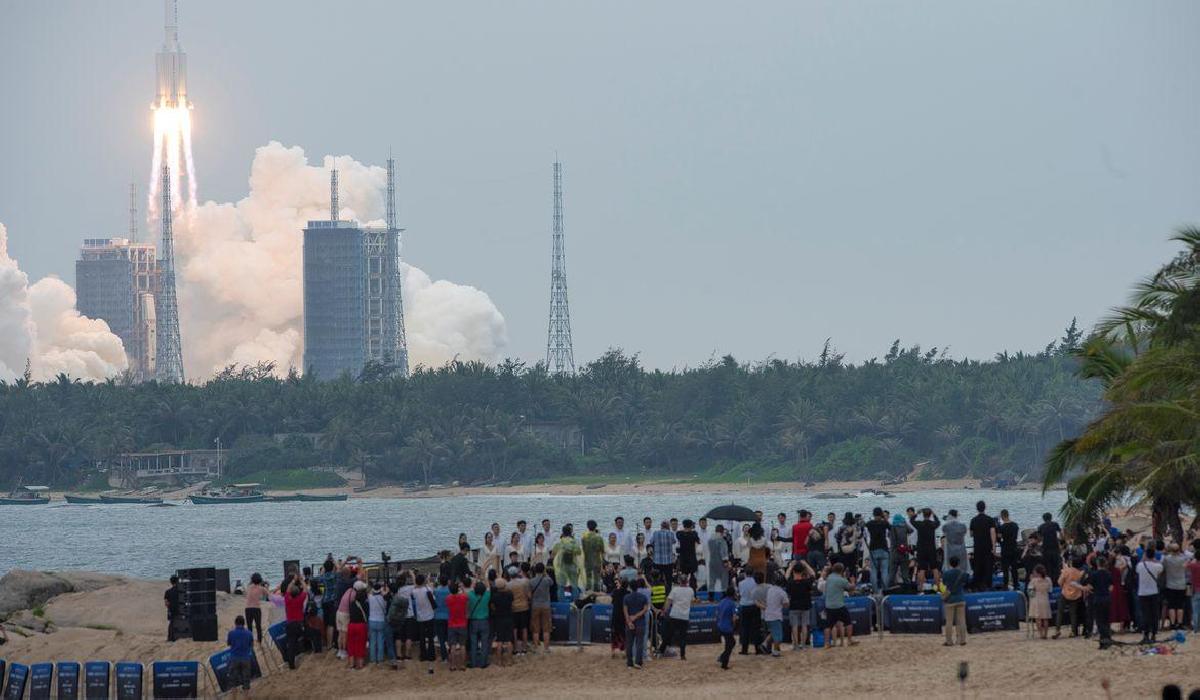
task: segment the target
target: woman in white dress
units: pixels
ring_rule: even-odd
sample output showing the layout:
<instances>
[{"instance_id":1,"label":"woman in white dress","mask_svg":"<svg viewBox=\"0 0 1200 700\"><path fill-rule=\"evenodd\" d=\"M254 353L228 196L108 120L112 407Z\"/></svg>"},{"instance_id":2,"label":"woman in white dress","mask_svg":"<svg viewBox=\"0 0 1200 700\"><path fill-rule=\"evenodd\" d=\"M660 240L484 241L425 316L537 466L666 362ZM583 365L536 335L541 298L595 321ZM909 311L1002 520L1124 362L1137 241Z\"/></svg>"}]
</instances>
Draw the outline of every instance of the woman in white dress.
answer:
<instances>
[{"instance_id":1,"label":"woman in white dress","mask_svg":"<svg viewBox=\"0 0 1200 700\"><path fill-rule=\"evenodd\" d=\"M640 566L642 561L646 556L646 545L644 532L637 532L635 539L635 566Z\"/></svg>"},{"instance_id":2,"label":"woman in white dress","mask_svg":"<svg viewBox=\"0 0 1200 700\"><path fill-rule=\"evenodd\" d=\"M492 533L489 530L484 537L484 543L478 552L477 559L477 567L480 578L486 578L488 570L495 570L499 571L501 567L501 552L499 547L495 543Z\"/></svg>"},{"instance_id":3,"label":"woman in white dress","mask_svg":"<svg viewBox=\"0 0 1200 700\"><path fill-rule=\"evenodd\" d=\"M517 555L517 561L520 562L524 560L524 554L519 532L514 531L511 535L509 541L506 545L501 558L506 568L511 560L511 553L515 552Z\"/></svg>"},{"instance_id":4,"label":"woman in white dress","mask_svg":"<svg viewBox=\"0 0 1200 700\"><path fill-rule=\"evenodd\" d=\"M773 528L771 532L771 539L772 553L776 566L782 569L786 568L790 562L792 557L792 550L791 543L781 540L778 528Z\"/></svg>"},{"instance_id":5,"label":"woman in white dress","mask_svg":"<svg viewBox=\"0 0 1200 700\"><path fill-rule=\"evenodd\" d=\"M610 532L605 546L604 555L604 562L619 565L623 564L623 553L615 532Z\"/></svg>"},{"instance_id":6,"label":"woman in white dress","mask_svg":"<svg viewBox=\"0 0 1200 700\"><path fill-rule=\"evenodd\" d=\"M732 556L743 563L747 562L749 557L750 539L749 535L750 529L750 524L743 524L741 530L741 535L733 541L733 548Z\"/></svg>"},{"instance_id":7,"label":"woman in white dress","mask_svg":"<svg viewBox=\"0 0 1200 700\"><path fill-rule=\"evenodd\" d=\"M540 563L544 565L548 562L549 552L546 547L545 540L545 536L542 532L538 532L535 538L533 547L530 558L530 562L531 566L535 566Z\"/></svg>"}]
</instances>

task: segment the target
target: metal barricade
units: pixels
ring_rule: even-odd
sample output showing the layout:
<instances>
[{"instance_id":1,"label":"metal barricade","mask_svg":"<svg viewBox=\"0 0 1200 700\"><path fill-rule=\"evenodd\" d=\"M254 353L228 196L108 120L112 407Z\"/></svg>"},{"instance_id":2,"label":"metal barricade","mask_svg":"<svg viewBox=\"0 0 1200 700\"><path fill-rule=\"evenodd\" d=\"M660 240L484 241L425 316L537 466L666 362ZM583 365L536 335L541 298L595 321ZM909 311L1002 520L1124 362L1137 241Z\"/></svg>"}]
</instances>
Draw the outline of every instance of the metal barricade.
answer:
<instances>
[{"instance_id":1,"label":"metal barricade","mask_svg":"<svg viewBox=\"0 0 1200 700\"><path fill-rule=\"evenodd\" d=\"M581 607L572 606L576 611L576 644L578 653L583 651L585 627L589 631L587 645L591 645L590 634L590 624L585 626L585 616L585 612L589 611L593 607L593 603L588 603Z\"/></svg>"}]
</instances>

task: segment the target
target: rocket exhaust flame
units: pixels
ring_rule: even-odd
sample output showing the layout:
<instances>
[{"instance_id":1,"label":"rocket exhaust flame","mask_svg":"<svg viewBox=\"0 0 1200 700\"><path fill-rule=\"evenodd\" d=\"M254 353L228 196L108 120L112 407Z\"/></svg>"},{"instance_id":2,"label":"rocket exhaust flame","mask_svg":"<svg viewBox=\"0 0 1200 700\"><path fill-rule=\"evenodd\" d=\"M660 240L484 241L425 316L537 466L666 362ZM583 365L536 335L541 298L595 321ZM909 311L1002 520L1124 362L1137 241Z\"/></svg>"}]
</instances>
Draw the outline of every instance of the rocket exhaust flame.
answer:
<instances>
[{"instance_id":1,"label":"rocket exhaust flame","mask_svg":"<svg viewBox=\"0 0 1200 700\"><path fill-rule=\"evenodd\" d=\"M193 211L196 205L196 186L192 147L190 113L191 105L187 99L186 55L179 44L178 33L178 13L176 0L164 0L166 20L164 45L156 56L157 82L157 96L151 107L154 113L154 147L148 192L148 215L151 221L161 215L160 208L161 195L159 191L161 168L164 160L170 169L172 210ZM180 189L185 181L187 188L187 198L180 196Z\"/></svg>"}]
</instances>

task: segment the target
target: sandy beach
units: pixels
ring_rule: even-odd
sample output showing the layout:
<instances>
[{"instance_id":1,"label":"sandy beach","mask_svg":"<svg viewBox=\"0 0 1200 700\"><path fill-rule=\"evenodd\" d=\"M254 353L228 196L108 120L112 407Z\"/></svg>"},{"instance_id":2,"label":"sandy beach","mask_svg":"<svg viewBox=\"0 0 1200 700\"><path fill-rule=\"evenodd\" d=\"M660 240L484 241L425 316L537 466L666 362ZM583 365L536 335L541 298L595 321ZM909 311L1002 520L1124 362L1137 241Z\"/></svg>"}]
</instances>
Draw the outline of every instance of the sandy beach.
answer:
<instances>
[{"instance_id":1,"label":"sandy beach","mask_svg":"<svg viewBox=\"0 0 1200 700\"><path fill-rule=\"evenodd\" d=\"M956 674L961 660L970 663L966 697L1103 698L1101 678L1110 679L1113 698L1156 698L1166 682L1200 686L1200 639L1192 638L1172 656L1140 656L1097 650L1095 642L1079 639L1032 641L1021 631L972 635L965 647L946 648L938 635L875 635L848 649L785 651L782 659L734 655L732 670L722 672L715 663L716 645L689 645L689 661L651 660L644 671L627 670L623 661L610 659L607 646L555 647L549 656L526 656L511 667L448 673L440 665L434 675L426 675L424 665L411 662L400 672L379 665L362 671L350 671L329 654L302 657L299 671L276 670L254 685L255 698L410 697L604 697L711 698L761 692L793 697L800 693L834 693L841 697L960 697ZM162 599L165 581L114 579L114 584L87 592L60 595L44 605L44 618L53 624L52 633L17 632L8 624L10 642L0 652L10 662L112 660L205 660L224 645L186 641L167 644ZM242 606L240 597L219 594L221 638ZM1133 635L1117 638L1133 642Z\"/></svg>"},{"instance_id":2,"label":"sandy beach","mask_svg":"<svg viewBox=\"0 0 1200 700\"><path fill-rule=\"evenodd\" d=\"M674 479L638 481L621 476L613 476L611 482L583 483L540 483L494 486L436 486L426 489L413 489L396 486L384 486L355 491L361 484L352 480L342 487L298 489L307 494L322 495L346 493L352 498L453 498L467 496L553 495L558 496L593 495L734 494L790 493L812 495L827 493L855 493L867 489L878 489L897 494L918 491L980 489L980 481L976 479L911 480L900 484L884 486L877 480L841 481L818 482L811 486L799 481L732 483L703 482ZM158 494L170 500L181 500L197 489L162 490ZM1014 488L1025 490L1041 489L1040 484L1026 483ZM267 490L269 495L287 495L297 490ZM65 492L51 492L52 499L61 499Z\"/></svg>"}]
</instances>

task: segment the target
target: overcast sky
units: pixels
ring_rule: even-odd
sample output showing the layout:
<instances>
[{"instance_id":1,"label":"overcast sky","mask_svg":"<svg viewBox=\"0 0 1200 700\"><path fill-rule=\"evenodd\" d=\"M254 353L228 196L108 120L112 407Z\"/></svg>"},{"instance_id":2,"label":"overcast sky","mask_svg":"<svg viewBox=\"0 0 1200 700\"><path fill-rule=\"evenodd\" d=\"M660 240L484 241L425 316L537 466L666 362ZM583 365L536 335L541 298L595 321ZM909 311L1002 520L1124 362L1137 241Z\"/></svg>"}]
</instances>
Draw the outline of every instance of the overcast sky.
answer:
<instances>
[{"instance_id":1,"label":"overcast sky","mask_svg":"<svg viewBox=\"0 0 1200 700\"><path fill-rule=\"evenodd\" d=\"M951 348L952 356L985 358L1002 349L1039 350L1076 315L1086 324L1125 298L1132 283L1175 251L1167 237L1180 225L1200 221L1200 3L1188 0L1148 2L587 2L344 2L181 0L181 43L187 52L200 199L243 198L253 149L273 139L304 147L313 162L331 152L382 165L390 146L397 157L405 257L434 276L474 285L489 293L509 322L510 355L530 360L544 357L550 250L551 165L556 149L564 165L569 288L577 361L591 360L610 346L638 352L651 367L694 365L726 352L742 359L815 357L826 337L856 361L884 354L892 340ZM123 234L130 177L144 190L150 158L149 110L163 21L161 2L11 2L0 3L0 217L9 229L11 252L33 278L55 273L70 281L81 238Z\"/></svg>"}]
</instances>

